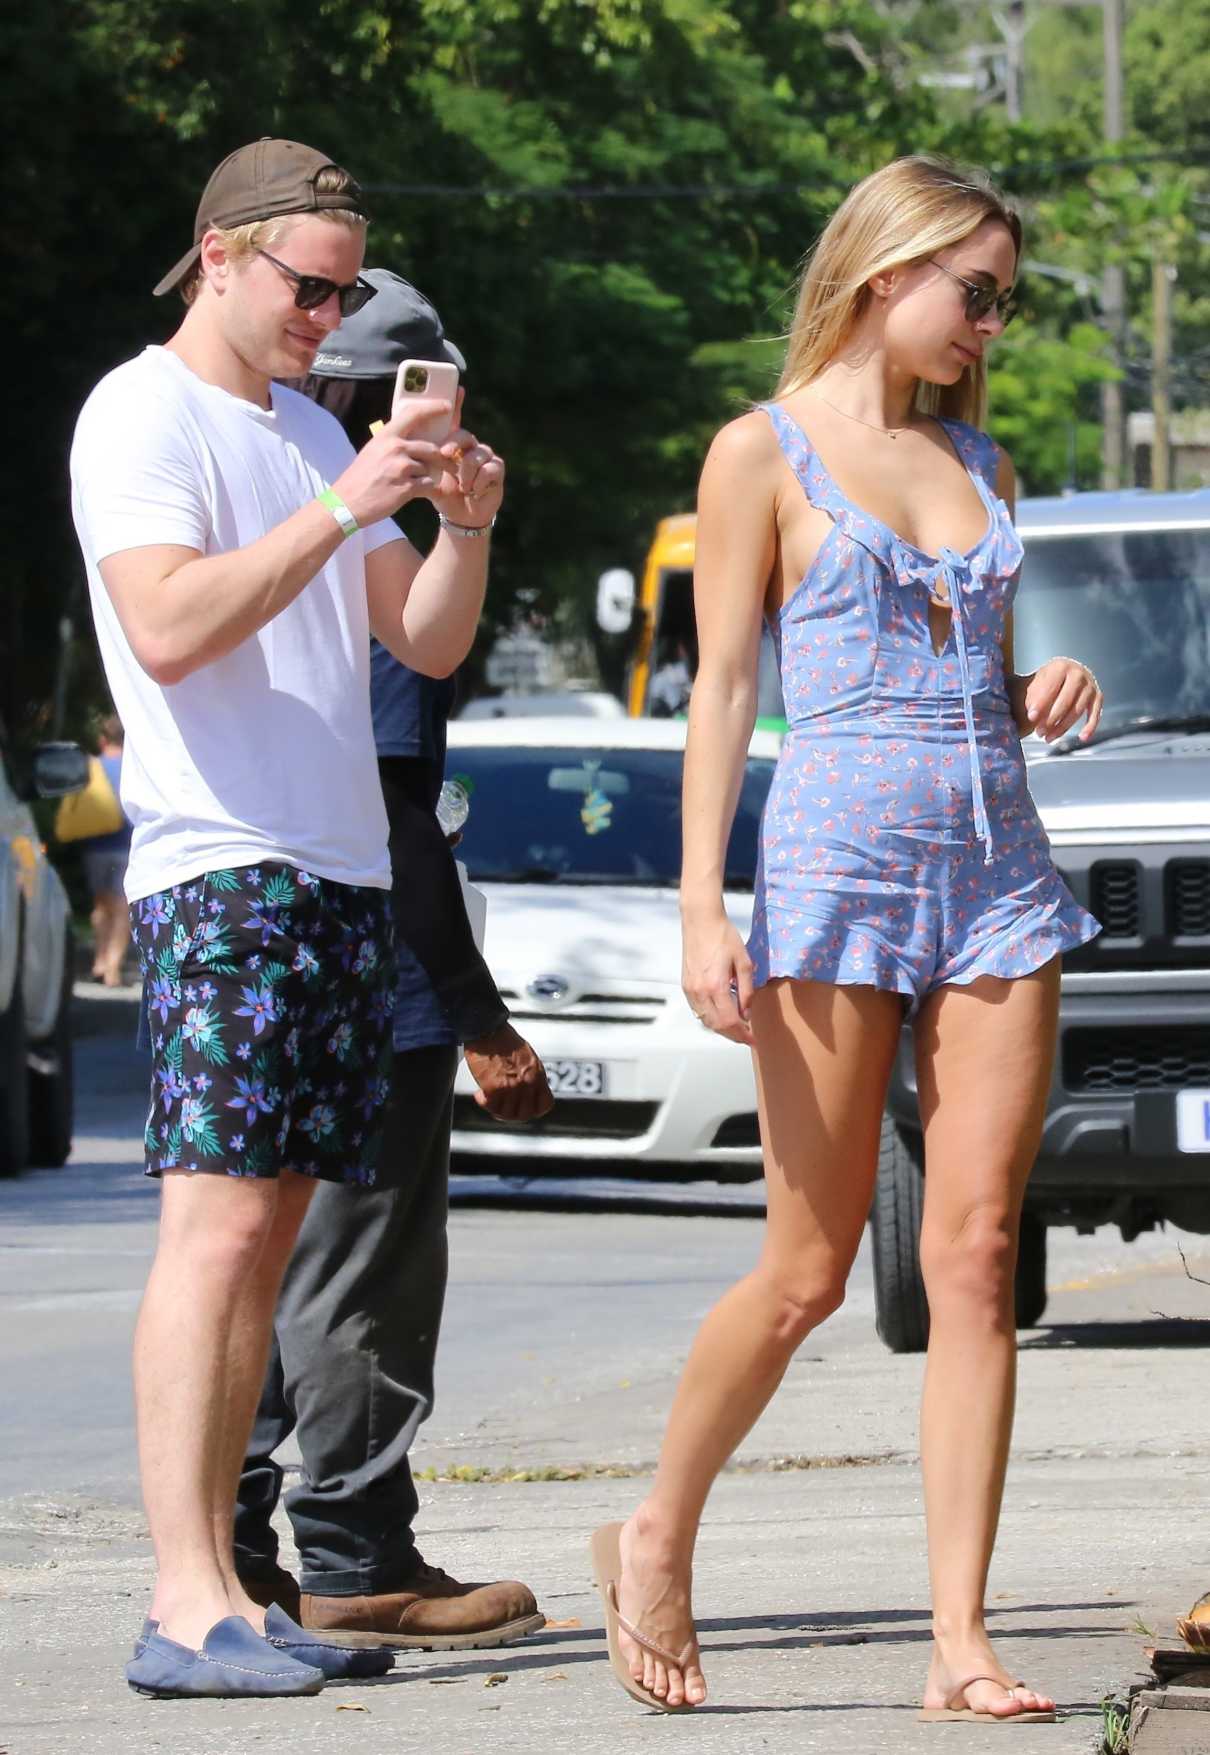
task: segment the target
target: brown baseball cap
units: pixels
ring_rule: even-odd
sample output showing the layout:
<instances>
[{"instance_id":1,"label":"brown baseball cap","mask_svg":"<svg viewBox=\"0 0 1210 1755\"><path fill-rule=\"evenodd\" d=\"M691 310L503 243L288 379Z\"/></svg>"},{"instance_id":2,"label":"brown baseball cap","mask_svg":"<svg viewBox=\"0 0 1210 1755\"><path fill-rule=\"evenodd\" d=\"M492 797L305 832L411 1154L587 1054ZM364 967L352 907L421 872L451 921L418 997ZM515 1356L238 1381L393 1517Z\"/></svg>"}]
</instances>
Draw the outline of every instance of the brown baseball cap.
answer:
<instances>
[{"instance_id":1,"label":"brown baseball cap","mask_svg":"<svg viewBox=\"0 0 1210 1755\"><path fill-rule=\"evenodd\" d=\"M321 171L339 168L323 153L294 141L265 137L230 154L211 175L197 208L193 245L152 290L157 297L176 289L198 263L202 238L210 227L230 228L281 215L337 210L366 213L362 192L355 182L336 192L319 192L315 184Z\"/></svg>"}]
</instances>

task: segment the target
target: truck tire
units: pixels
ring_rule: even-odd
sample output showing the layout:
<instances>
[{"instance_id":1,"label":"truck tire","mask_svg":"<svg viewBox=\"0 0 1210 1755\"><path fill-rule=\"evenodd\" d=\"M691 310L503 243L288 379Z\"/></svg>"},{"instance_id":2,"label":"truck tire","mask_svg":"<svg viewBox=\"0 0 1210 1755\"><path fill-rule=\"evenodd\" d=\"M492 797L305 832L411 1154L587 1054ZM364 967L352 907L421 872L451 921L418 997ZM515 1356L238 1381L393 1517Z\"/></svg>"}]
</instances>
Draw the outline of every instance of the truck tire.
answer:
<instances>
[{"instance_id":1,"label":"truck tire","mask_svg":"<svg viewBox=\"0 0 1210 1755\"><path fill-rule=\"evenodd\" d=\"M1044 1221L1034 1214L1027 1212L1022 1215L1015 1286L1016 1322L1019 1329L1037 1326L1045 1310L1047 1301L1046 1271L1047 1267L1047 1229Z\"/></svg>"},{"instance_id":2,"label":"truck tire","mask_svg":"<svg viewBox=\"0 0 1210 1755\"><path fill-rule=\"evenodd\" d=\"M927 1298L919 1261L919 1242L924 1190L922 1142L918 1134L901 1132L889 1118L884 1118L871 1226L877 1334L894 1354L920 1352L926 1350L930 1331ZM1015 1320L1018 1328L1036 1327L1046 1307L1047 1238L1045 1221L1029 1212L1022 1215L1015 1285Z\"/></svg>"},{"instance_id":3,"label":"truck tire","mask_svg":"<svg viewBox=\"0 0 1210 1755\"><path fill-rule=\"evenodd\" d=\"M28 1163L29 1135L29 1092L22 978L22 959L19 947L13 990L8 1007L0 1016L0 1176L16 1176Z\"/></svg>"},{"instance_id":4,"label":"truck tire","mask_svg":"<svg viewBox=\"0 0 1210 1755\"><path fill-rule=\"evenodd\" d=\"M871 1224L877 1333L893 1353L922 1352L927 1346L929 1330L928 1304L918 1258L923 1196L922 1142L919 1135L901 1132L890 1118L884 1116Z\"/></svg>"},{"instance_id":5,"label":"truck tire","mask_svg":"<svg viewBox=\"0 0 1210 1755\"><path fill-rule=\"evenodd\" d=\"M60 1000L54 1028L49 1039L34 1048L34 1063L29 1070L29 1157L32 1164L48 1167L60 1167L66 1163L72 1148L74 1120L74 1085L72 1000L73 990L72 945L69 936L64 949L64 962L60 985Z\"/></svg>"}]
</instances>

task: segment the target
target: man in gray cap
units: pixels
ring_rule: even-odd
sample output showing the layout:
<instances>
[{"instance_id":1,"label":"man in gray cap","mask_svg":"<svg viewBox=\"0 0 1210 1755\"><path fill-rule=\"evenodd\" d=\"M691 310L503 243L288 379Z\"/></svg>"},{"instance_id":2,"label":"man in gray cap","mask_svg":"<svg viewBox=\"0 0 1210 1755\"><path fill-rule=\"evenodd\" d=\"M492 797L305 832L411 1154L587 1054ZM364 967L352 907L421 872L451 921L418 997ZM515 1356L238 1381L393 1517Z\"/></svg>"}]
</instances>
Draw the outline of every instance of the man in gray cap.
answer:
<instances>
[{"instance_id":1,"label":"man in gray cap","mask_svg":"<svg viewBox=\"0 0 1210 1755\"><path fill-rule=\"evenodd\" d=\"M422 402L355 452L335 420L274 380L307 373L327 336L376 293L361 279L366 207L355 180L321 153L292 141L261 140L232 154L211 177L198 208L192 245L155 290L180 290L188 308L172 339L109 372L81 410L72 449L73 508L109 690L126 731L122 802L134 828L126 884L152 1025L154 1058L145 1170L161 1180L161 1232L134 1343L142 1488L158 1564L154 1604L126 1676L136 1691L163 1697L314 1693L330 1675L364 1674L363 1658L308 1635L276 1607L265 1613L237 1581L232 1550L235 1487L264 1374L278 1286L317 1180L372 1185L382 1123L394 978L386 817L377 773L368 698L370 632L413 669L445 676L466 656L482 609L490 531L503 494L503 463L460 426L441 447L409 437L410 423L435 411ZM431 501L441 525L426 557L404 540L391 515L417 496Z\"/></svg>"},{"instance_id":2,"label":"man in gray cap","mask_svg":"<svg viewBox=\"0 0 1210 1755\"><path fill-rule=\"evenodd\" d=\"M390 1649L496 1646L544 1625L532 1592L518 1581L464 1584L420 1557L411 1528L419 1506L407 1454L434 1401L434 1365L446 1285L449 1154L453 1083L460 1041L488 1112L506 1123L535 1119L553 1105L541 1061L508 1021L508 1011L474 942L452 854L434 812L445 766L445 725L454 697L453 680L420 675L375 641L371 653L371 707L390 836L398 971L390 1097L376 1185L369 1193L321 1186L309 1210L278 1298L274 1348L240 1484L235 1529L236 1561L242 1583L257 1600L282 1604L308 1628ZM377 268L362 273L378 296L326 340L300 389L339 417L355 447L389 414L396 368L406 358L464 363L428 300L400 276ZM292 1430L302 1456L302 1478L285 1496L301 1565L301 1585L277 1563L278 1541L270 1520L284 1480L273 1454Z\"/></svg>"}]
</instances>

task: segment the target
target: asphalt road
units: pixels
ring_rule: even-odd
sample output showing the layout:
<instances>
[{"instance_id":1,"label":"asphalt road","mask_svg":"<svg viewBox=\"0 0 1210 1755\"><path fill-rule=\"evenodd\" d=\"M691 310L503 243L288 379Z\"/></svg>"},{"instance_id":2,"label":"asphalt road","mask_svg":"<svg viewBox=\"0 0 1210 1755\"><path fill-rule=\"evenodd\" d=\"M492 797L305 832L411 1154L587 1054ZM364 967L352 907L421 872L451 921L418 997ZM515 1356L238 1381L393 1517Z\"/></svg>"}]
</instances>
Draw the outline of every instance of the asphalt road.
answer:
<instances>
[{"instance_id":1,"label":"asphalt road","mask_svg":"<svg viewBox=\"0 0 1210 1755\"><path fill-rule=\"evenodd\" d=\"M657 1728L613 1689L600 1659L599 1618L584 1566L585 1531L632 1504L655 1455L675 1374L697 1322L719 1292L753 1261L761 1232L754 1190L728 1190L713 1213L709 1187L669 1194L661 1212L623 1212L606 1184L593 1211L459 1204L452 1220L453 1266L436 1409L413 1461L439 1478L427 1489L420 1536L431 1559L482 1576L511 1571L531 1578L560 1628L509 1653L403 1661L388 1686L270 1709L182 1703L149 1711L121 1686L120 1666L151 1572L135 1483L128 1370L129 1339L154 1238L156 1192L137 1172L145 1070L130 1044L133 1004L96 998L81 1003L78 1148L69 1167L0 1184L0 1750L19 1755L125 1750L129 1742L212 1754L355 1748L365 1755L430 1741L452 1752L564 1749L570 1724L585 1754L622 1747ZM1177 1242L1194 1273L1210 1279L1210 1239L1153 1234L1127 1247L1106 1230L1089 1239L1051 1233L1051 1301L1043 1326L1023 1337L1015 1457L993 1585L1017 1663L1061 1693L1075 1715L1048 1733L1048 1749L1092 1749L1099 1696L1134 1673L1145 1626L1163 1627L1210 1583L1205 1351L1210 1335L1210 1290L1186 1277ZM874 1336L869 1254L863 1248L843 1310L807 1343L710 1504L698 1590L718 1697L693 1734L706 1750L935 1747L909 1714L928 1646L914 1431L922 1361L890 1357ZM999 1747L999 1730L972 1727L963 1748Z\"/></svg>"}]
</instances>

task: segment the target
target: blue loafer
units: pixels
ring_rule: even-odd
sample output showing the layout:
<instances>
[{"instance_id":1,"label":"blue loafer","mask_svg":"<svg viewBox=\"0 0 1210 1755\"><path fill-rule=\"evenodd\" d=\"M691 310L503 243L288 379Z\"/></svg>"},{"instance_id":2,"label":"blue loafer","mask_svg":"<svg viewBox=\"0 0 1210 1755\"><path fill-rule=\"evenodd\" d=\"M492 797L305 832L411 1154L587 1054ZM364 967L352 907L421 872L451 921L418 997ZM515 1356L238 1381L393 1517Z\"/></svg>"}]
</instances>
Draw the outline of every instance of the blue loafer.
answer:
<instances>
[{"instance_id":1,"label":"blue loafer","mask_svg":"<svg viewBox=\"0 0 1210 1755\"><path fill-rule=\"evenodd\" d=\"M365 1679L383 1676L393 1669L395 1653L388 1648L360 1649L343 1648L325 1642L320 1635L305 1629L295 1622L275 1603L266 1612L266 1642L303 1664L320 1670L325 1680ZM134 1658L140 1656L150 1636L158 1631L158 1622L147 1617L135 1645Z\"/></svg>"},{"instance_id":2,"label":"blue loafer","mask_svg":"<svg viewBox=\"0 0 1210 1755\"><path fill-rule=\"evenodd\" d=\"M327 1680L380 1677L388 1673L394 1666L394 1653L389 1649L376 1648L360 1649L344 1648L325 1642L323 1636L300 1626L276 1603L267 1608L265 1619L265 1638L270 1645L299 1662L319 1669Z\"/></svg>"},{"instance_id":3,"label":"blue loafer","mask_svg":"<svg viewBox=\"0 0 1210 1755\"><path fill-rule=\"evenodd\" d=\"M208 1633L200 1650L195 1651L164 1636L155 1622L147 1621L126 1669L127 1682L134 1691L155 1698L211 1697L216 1698L301 1696L319 1693L325 1678L319 1668L299 1662L264 1639L242 1617L230 1616L217 1623Z\"/></svg>"}]
</instances>

